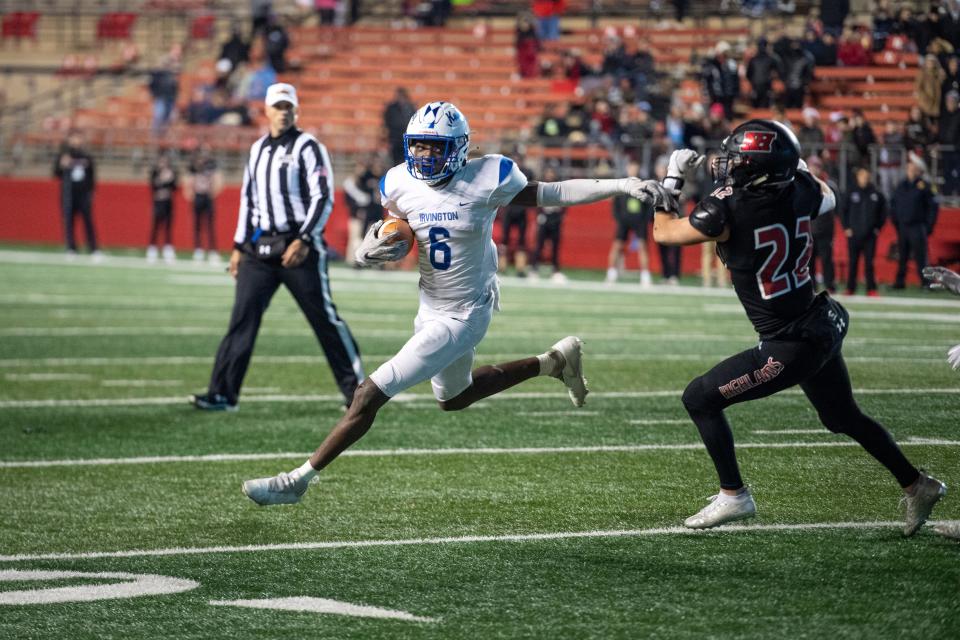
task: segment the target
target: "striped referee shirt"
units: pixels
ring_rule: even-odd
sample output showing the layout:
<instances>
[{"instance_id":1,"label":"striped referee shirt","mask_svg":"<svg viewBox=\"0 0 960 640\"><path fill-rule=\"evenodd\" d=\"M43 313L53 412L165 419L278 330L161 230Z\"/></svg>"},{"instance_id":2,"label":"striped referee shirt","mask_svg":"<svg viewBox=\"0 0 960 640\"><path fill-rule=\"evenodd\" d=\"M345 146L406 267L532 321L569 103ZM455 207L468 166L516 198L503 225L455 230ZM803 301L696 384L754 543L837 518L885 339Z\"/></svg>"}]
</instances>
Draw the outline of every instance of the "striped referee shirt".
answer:
<instances>
[{"instance_id":1,"label":"striped referee shirt","mask_svg":"<svg viewBox=\"0 0 960 640\"><path fill-rule=\"evenodd\" d=\"M315 244L333 209L333 171L326 148L312 135L293 127L277 138L266 135L253 143L244 173L237 227L234 239L235 247L239 249L263 233L279 233L296 232L299 238L311 245Z\"/></svg>"}]
</instances>

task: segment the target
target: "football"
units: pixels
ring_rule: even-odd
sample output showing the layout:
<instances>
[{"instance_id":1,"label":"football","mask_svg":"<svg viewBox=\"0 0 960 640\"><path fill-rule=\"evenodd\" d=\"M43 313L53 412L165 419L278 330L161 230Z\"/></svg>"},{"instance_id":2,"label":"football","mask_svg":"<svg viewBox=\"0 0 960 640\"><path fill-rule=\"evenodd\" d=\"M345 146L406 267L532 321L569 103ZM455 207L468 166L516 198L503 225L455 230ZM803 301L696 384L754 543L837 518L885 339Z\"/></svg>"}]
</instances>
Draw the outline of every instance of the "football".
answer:
<instances>
[{"instance_id":1,"label":"football","mask_svg":"<svg viewBox=\"0 0 960 640\"><path fill-rule=\"evenodd\" d=\"M388 216L376 234L378 238L388 236L395 233L400 233L397 237L391 241L391 244L404 240L408 241L408 249L414 245L414 234L412 229L407 221L392 216Z\"/></svg>"}]
</instances>

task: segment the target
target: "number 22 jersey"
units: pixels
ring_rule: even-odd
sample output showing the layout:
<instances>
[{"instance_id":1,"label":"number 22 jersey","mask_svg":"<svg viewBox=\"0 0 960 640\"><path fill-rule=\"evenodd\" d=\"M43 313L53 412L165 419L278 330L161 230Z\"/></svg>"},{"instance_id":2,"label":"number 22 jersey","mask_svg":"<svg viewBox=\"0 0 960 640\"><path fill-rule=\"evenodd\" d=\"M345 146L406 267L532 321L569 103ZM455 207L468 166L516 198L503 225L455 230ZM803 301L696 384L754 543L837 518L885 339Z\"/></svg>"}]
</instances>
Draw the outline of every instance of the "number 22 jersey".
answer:
<instances>
[{"instance_id":1,"label":"number 22 jersey","mask_svg":"<svg viewBox=\"0 0 960 640\"><path fill-rule=\"evenodd\" d=\"M418 246L421 296L431 307L440 310L452 310L483 305L485 300L497 300L497 249L492 239L492 230L498 208L507 204L527 185L527 179L514 161L501 155L489 155L468 161L448 182L438 187L432 187L410 175L405 164L394 166L381 178L380 186L382 205L393 215L407 221L414 232Z\"/></svg>"},{"instance_id":2,"label":"number 22 jersey","mask_svg":"<svg viewBox=\"0 0 960 640\"><path fill-rule=\"evenodd\" d=\"M698 207L708 204L724 210L730 233L728 240L717 243L717 253L727 266L737 295L756 331L762 336L771 335L804 313L813 301L814 289L810 265L813 249L811 221L818 216L823 198L820 185L807 172L798 170L793 181L781 190L736 188L720 182Z\"/></svg>"}]
</instances>

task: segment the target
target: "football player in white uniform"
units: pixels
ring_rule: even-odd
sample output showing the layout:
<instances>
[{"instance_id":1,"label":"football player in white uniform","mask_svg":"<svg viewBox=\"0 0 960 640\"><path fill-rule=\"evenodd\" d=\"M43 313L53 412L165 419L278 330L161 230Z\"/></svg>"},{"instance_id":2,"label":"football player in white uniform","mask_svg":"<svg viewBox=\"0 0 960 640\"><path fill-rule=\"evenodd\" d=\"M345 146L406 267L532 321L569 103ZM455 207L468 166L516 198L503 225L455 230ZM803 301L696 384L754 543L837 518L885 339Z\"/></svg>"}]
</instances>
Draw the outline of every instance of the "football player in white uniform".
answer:
<instances>
[{"instance_id":1,"label":"football player in white uniform","mask_svg":"<svg viewBox=\"0 0 960 640\"><path fill-rule=\"evenodd\" d=\"M499 310L498 253L491 235L497 209L512 202L524 206L567 206L587 203L624 194L639 197L643 184L639 178L598 180L585 179L546 183L529 182L512 159L496 154L468 161L470 131L465 117L451 102L432 102L419 109L410 120L404 140L406 162L389 170L380 183L381 199L391 215L407 221L414 232L419 252L420 306L414 325L415 333L395 357L382 365L357 388L352 405L307 462L291 472L243 482L243 492L258 505L298 503L313 477L369 430L379 409L397 394L429 378L441 410L454 412L536 376L554 376L564 383L575 406L583 406L588 391L581 367L581 339L569 335L539 356L473 369L475 349L486 333L494 311ZM381 223L372 226L355 254L360 265L373 265L402 258L410 248L395 233L377 237Z\"/></svg>"}]
</instances>

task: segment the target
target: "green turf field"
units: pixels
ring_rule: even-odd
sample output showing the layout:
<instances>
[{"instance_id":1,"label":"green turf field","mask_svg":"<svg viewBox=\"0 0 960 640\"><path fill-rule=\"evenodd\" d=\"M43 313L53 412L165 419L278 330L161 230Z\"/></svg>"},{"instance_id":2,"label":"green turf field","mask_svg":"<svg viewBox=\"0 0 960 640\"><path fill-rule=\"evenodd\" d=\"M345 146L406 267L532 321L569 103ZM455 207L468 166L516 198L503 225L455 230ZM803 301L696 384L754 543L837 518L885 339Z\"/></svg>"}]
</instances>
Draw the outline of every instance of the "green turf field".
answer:
<instances>
[{"instance_id":1,"label":"green turf field","mask_svg":"<svg viewBox=\"0 0 960 640\"><path fill-rule=\"evenodd\" d=\"M184 263L172 268L119 257L95 266L82 256L69 263L57 254L0 251L0 502L0 638L902 638L960 638L960 545L925 529L908 541L899 536L899 489L888 473L846 438L824 431L801 394L789 392L730 410L744 474L758 500L759 516L741 526L694 534L678 526L716 491L714 470L679 400L688 379L755 341L750 326L731 292L644 290L573 281L567 287L505 281L502 308L479 350L478 364L532 356L569 333L584 337L591 393L585 408L575 411L558 382L539 378L460 413L441 413L425 383L385 407L371 432L328 470L297 507L257 508L240 493L240 481L299 466L342 413L336 388L318 346L288 293L280 290L266 315L238 414L201 414L186 405L186 395L203 389L233 301L231 282L221 269ZM945 363L946 350L960 341L960 301L941 294L847 301L853 325L844 350L861 406L892 430L910 458L952 486L933 518L960 521L960 376ZM359 341L368 372L390 357L409 336L418 299L412 274L331 270L335 301ZM81 602L22 604L25 591L85 593L140 585L176 584L179 592ZM400 612L397 619L240 606L236 600L263 606L328 600Z\"/></svg>"}]
</instances>

